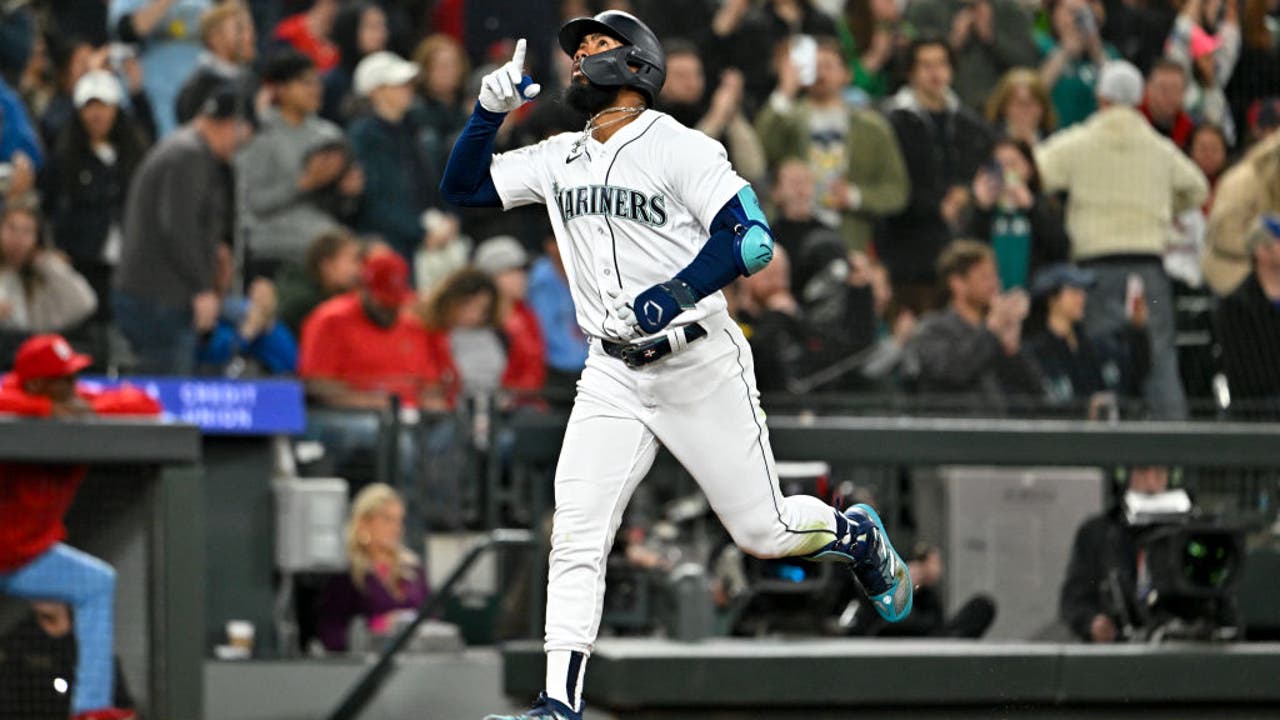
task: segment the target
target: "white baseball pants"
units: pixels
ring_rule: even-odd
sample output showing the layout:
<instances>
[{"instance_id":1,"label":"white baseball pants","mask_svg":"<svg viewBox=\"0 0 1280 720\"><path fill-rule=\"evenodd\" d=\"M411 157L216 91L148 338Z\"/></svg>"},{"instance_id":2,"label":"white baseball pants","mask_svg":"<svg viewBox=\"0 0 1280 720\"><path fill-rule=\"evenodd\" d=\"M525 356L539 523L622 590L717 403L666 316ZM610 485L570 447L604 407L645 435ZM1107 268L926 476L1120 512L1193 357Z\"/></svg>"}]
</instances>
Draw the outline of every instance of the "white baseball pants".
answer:
<instances>
[{"instance_id":1,"label":"white baseball pants","mask_svg":"<svg viewBox=\"0 0 1280 720\"><path fill-rule=\"evenodd\" d=\"M635 370L606 354L594 340L577 392L555 476L555 508L548 576L545 649L589 654L598 631L603 606L606 560L630 496L651 466L660 442L689 471L739 548L757 557L768 558L808 554L834 540L834 509L812 496L781 496L763 412L759 406L751 350L737 325L723 311L701 322L709 333L684 350Z\"/></svg>"}]
</instances>

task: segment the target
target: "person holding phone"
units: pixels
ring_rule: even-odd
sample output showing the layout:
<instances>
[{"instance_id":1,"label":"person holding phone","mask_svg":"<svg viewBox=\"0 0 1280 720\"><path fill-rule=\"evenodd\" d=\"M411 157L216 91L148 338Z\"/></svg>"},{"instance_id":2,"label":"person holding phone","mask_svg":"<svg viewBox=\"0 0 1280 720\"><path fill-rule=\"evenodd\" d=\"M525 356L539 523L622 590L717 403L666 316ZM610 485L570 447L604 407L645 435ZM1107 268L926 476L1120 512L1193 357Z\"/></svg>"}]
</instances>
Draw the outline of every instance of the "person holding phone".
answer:
<instances>
[{"instance_id":1,"label":"person holding phone","mask_svg":"<svg viewBox=\"0 0 1280 720\"><path fill-rule=\"evenodd\" d=\"M1082 122L1098 108L1094 95L1100 68L1107 60L1121 57L1115 48L1103 40L1099 29L1103 24L1105 13L1102 3L1089 0L1048 0L1047 11L1050 19L1049 32L1040 34L1036 39L1041 52L1040 74L1042 82L1049 87L1055 110L1059 117L1059 126L1064 128Z\"/></svg>"},{"instance_id":2,"label":"person holding phone","mask_svg":"<svg viewBox=\"0 0 1280 720\"><path fill-rule=\"evenodd\" d=\"M881 115L850 103L844 92L851 80L838 40L829 37L813 41L809 50L802 44L794 46L797 51L778 54L779 82L766 107L758 114L755 126L770 166L777 168L788 158L799 158L808 165L816 181L813 210L815 218L827 227L838 229L849 250L864 250L871 244L875 223L882 217L901 211L906 205L909 188L905 164L896 138ZM806 84L804 61L811 52L811 76Z\"/></svg>"},{"instance_id":3,"label":"person holding phone","mask_svg":"<svg viewBox=\"0 0 1280 720\"><path fill-rule=\"evenodd\" d=\"M972 181L973 201L963 235L989 243L995 252L1002 288L1028 288L1030 278L1041 268L1067 259L1069 244L1058 203L1043 193L1032 149L1022 140L1004 139L996 143L991 160L980 168Z\"/></svg>"},{"instance_id":4,"label":"person holding phone","mask_svg":"<svg viewBox=\"0 0 1280 720\"><path fill-rule=\"evenodd\" d=\"M1150 368L1150 342L1146 326L1149 313L1137 274L1131 276L1126 303L1126 324L1118 332L1103 336L1089 336L1083 323L1087 310L1087 294L1096 281L1093 273L1062 261L1036 272L1031 284L1032 310L1027 346L1044 374L1049 406L1076 416L1097 419L1105 407L1120 398L1126 407L1141 395L1141 387Z\"/></svg>"}]
</instances>

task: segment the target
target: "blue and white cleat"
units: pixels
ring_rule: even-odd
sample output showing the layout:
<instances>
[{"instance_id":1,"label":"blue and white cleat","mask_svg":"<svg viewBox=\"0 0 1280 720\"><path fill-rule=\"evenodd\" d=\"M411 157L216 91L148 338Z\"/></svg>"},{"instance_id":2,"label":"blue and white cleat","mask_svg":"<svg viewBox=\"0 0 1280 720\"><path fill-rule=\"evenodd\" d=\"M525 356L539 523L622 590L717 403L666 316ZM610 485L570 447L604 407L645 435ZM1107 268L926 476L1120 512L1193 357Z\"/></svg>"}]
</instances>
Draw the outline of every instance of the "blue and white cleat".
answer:
<instances>
[{"instance_id":1,"label":"blue and white cleat","mask_svg":"<svg viewBox=\"0 0 1280 720\"><path fill-rule=\"evenodd\" d=\"M878 614L888 622L898 622L910 614L913 602L913 587L908 568L889 540L882 521L874 509L864 503L851 506L843 515L837 515L837 539L825 548L809 556L812 560L831 560L848 562L855 577L870 599Z\"/></svg>"},{"instance_id":2,"label":"blue and white cleat","mask_svg":"<svg viewBox=\"0 0 1280 720\"><path fill-rule=\"evenodd\" d=\"M489 715L483 720L533 720L537 719L548 720L582 720L582 713L575 712L559 701L552 699L541 693L528 712L517 715Z\"/></svg>"}]
</instances>

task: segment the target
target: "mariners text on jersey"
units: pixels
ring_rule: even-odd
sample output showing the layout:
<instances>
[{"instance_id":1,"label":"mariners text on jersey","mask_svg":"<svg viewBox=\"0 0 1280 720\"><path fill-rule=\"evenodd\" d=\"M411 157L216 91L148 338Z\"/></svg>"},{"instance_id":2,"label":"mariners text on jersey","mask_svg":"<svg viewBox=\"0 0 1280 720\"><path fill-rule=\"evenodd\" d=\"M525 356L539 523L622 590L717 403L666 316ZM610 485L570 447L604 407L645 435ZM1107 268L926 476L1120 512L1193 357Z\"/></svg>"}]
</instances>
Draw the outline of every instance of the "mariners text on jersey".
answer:
<instances>
[{"instance_id":1,"label":"mariners text on jersey","mask_svg":"<svg viewBox=\"0 0 1280 720\"><path fill-rule=\"evenodd\" d=\"M659 194L647 196L643 193L629 188L606 185L591 185L571 188L554 187L556 201L563 222L567 223L576 217L601 215L631 220L655 227L663 227L667 222L666 196Z\"/></svg>"}]
</instances>

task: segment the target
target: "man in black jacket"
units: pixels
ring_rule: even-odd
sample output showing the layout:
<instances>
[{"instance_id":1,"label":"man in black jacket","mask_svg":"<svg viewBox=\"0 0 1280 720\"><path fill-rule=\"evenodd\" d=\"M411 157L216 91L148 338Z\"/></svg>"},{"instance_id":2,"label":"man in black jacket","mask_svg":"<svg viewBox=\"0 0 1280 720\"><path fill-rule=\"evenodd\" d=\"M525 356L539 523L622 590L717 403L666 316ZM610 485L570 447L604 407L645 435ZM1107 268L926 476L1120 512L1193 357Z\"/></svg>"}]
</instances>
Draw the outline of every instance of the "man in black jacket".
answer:
<instances>
[{"instance_id":1,"label":"man in black jacket","mask_svg":"<svg viewBox=\"0 0 1280 720\"><path fill-rule=\"evenodd\" d=\"M990 128L975 114L963 106L951 88L953 66L949 46L941 39L924 38L913 42L908 54L908 83L884 106L901 148L912 185L907 209L887 219L877 246L878 254L889 268L897 300L917 314L935 307L935 262L961 220L963 211L971 202L969 185L979 167L989 155L993 139Z\"/></svg>"},{"instance_id":2,"label":"man in black jacket","mask_svg":"<svg viewBox=\"0 0 1280 720\"><path fill-rule=\"evenodd\" d=\"M906 348L908 374L915 377L918 391L931 403L939 403L945 411L981 415L1005 415L1013 406L1038 405L1044 389L1038 366L1022 346L1021 327L1030 306L1026 295L1020 290L1000 294L993 253L989 247L976 241L960 240L950 244L939 259L937 272L949 293L948 308L926 314Z\"/></svg>"},{"instance_id":3,"label":"man in black jacket","mask_svg":"<svg viewBox=\"0 0 1280 720\"><path fill-rule=\"evenodd\" d=\"M1280 419L1280 365L1275 361L1280 347L1280 215L1269 215L1263 217L1250 232L1245 244L1253 259L1253 270L1233 293L1223 299L1217 310L1216 325L1222 352L1222 363L1234 404L1232 411L1242 416L1260 419Z\"/></svg>"},{"instance_id":4,"label":"man in black jacket","mask_svg":"<svg viewBox=\"0 0 1280 720\"><path fill-rule=\"evenodd\" d=\"M1118 503L1105 513L1089 518L1079 527L1074 541L1065 579L1060 592L1060 616L1076 636L1087 642L1110 643L1121 639L1124 615L1133 611L1131 604L1138 599L1140 574L1138 544L1135 532L1125 521L1122 506ZM1163 467L1137 467L1129 470L1127 490L1139 493L1154 494L1165 492L1169 484L1168 469Z\"/></svg>"}]
</instances>

